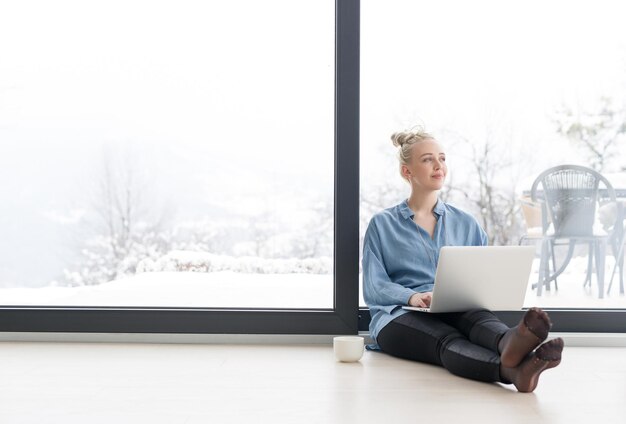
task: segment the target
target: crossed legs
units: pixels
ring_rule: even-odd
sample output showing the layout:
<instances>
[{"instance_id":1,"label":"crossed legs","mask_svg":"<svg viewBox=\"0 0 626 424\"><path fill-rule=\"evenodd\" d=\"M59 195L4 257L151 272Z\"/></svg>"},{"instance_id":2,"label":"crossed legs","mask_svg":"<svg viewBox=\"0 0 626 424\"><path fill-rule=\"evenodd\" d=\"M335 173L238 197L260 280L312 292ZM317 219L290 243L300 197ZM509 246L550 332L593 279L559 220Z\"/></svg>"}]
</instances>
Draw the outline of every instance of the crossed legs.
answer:
<instances>
[{"instance_id":1,"label":"crossed legs","mask_svg":"<svg viewBox=\"0 0 626 424\"><path fill-rule=\"evenodd\" d=\"M551 324L546 313L534 308L528 311L516 327L510 328L500 321L492 312L484 310L475 310L462 313L440 314L408 313L400 316L383 328L376 339L383 351L397 357L443 366L453 374L480 381L497 381L515 385L520 392L531 392L536 388L539 376L542 372L559 364L564 341L557 339L540 345L546 339Z\"/></svg>"}]
</instances>

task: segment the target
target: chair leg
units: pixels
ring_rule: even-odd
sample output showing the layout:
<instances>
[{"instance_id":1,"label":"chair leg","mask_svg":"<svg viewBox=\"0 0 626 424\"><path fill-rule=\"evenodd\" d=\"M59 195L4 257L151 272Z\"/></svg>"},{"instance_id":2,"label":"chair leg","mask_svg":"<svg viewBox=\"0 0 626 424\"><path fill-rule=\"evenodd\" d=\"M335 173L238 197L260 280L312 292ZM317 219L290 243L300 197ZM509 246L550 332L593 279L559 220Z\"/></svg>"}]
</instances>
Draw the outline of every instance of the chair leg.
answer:
<instances>
[{"instance_id":1,"label":"chair leg","mask_svg":"<svg viewBox=\"0 0 626 424\"><path fill-rule=\"evenodd\" d=\"M542 258L544 254L548 256L544 265L544 270L543 287L545 291L551 291L551 282L548 277L551 275L550 263L550 259L552 250L552 245L549 241L546 246L546 250L544 252L542 249Z\"/></svg>"},{"instance_id":2,"label":"chair leg","mask_svg":"<svg viewBox=\"0 0 626 424\"><path fill-rule=\"evenodd\" d=\"M616 263L614 267L609 286L609 292L616 269L619 274L620 288L620 294L623 295L624 293L624 260L625 254L622 248L620 252L619 258L616 259Z\"/></svg>"},{"instance_id":3,"label":"chair leg","mask_svg":"<svg viewBox=\"0 0 626 424\"><path fill-rule=\"evenodd\" d=\"M626 228L622 228L621 231L620 236L618 240L619 245L617 251L616 261L619 266L620 290L620 294L624 296L624 265L626 253L623 251L626 247Z\"/></svg>"},{"instance_id":4,"label":"chair leg","mask_svg":"<svg viewBox=\"0 0 626 424\"><path fill-rule=\"evenodd\" d=\"M592 276L593 272L593 266L594 246L594 242L590 242L589 244L588 253L588 262L585 281L583 287L587 286L588 284L591 289Z\"/></svg>"},{"instance_id":5,"label":"chair leg","mask_svg":"<svg viewBox=\"0 0 626 424\"><path fill-rule=\"evenodd\" d=\"M619 247L615 256L615 260L616 262L613 269L609 283L607 294L610 293L614 277L617 270L619 269L620 287L620 294L624 294L624 257L626 252L624 250L625 245L622 237Z\"/></svg>"},{"instance_id":6,"label":"chair leg","mask_svg":"<svg viewBox=\"0 0 626 424\"><path fill-rule=\"evenodd\" d=\"M552 261L554 272L556 275L557 269L556 258L554 242L553 244L551 241L550 246ZM558 286L557 279L555 276L554 280L555 290L559 291L558 290ZM548 290L549 288L549 282L548 284Z\"/></svg>"},{"instance_id":7,"label":"chair leg","mask_svg":"<svg viewBox=\"0 0 626 424\"><path fill-rule=\"evenodd\" d=\"M606 241L597 241L594 246L598 286L598 298L602 299L604 296L604 274L606 246Z\"/></svg>"},{"instance_id":8,"label":"chair leg","mask_svg":"<svg viewBox=\"0 0 626 424\"><path fill-rule=\"evenodd\" d=\"M542 294L544 284L548 277L549 272L548 265L549 259L548 255L550 254L549 249L550 240L542 240L540 259L539 276L537 286L537 296L541 296Z\"/></svg>"},{"instance_id":9,"label":"chair leg","mask_svg":"<svg viewBox=\"0 0 626 424\"><path fill-rule=\"evenodd\" d=\"M624 240L622 240L622 244L618 250L618 253L616 259L616 264L614 268L613 273L615 273L615 268L618 268L620 284L620 294L623 295L624 293L624 259L625 255L624 250ZM612 274L611 283L613 276Z\"/></svg>"}]
</instances>

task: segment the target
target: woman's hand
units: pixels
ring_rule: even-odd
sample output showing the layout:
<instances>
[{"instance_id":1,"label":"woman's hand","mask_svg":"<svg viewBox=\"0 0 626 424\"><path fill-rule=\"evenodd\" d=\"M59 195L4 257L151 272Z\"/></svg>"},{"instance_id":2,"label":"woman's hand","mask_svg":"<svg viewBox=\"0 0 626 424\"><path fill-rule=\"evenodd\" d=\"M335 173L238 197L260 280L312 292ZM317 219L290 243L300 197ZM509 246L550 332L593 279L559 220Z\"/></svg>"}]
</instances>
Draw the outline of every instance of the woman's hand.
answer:
<instances>
[{"instance_id":1,"label":"woman's hand","mask_svg":"<svg viewBox=\"0 0 626 424\"><path fill-rule=\"evenodd\" d=\"M409 306L418 307L429 307L431 303L432 296L432 292L426 292L422 293L416 293L410 297L409 302Z\"/></svg>"}]
</instances>

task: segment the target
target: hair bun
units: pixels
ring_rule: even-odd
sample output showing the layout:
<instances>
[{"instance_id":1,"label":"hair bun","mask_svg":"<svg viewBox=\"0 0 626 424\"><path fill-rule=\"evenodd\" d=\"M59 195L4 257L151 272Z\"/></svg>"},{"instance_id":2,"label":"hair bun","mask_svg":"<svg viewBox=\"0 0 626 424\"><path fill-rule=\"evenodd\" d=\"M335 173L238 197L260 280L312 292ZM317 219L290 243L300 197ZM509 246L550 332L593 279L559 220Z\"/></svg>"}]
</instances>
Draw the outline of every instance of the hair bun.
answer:
<instances>
[{"instance_id":1,"label":"hair bun","mask_svg":"<svg viewBox=\"0 0 626 424\"><path fill-rule=\"evenodd\" d=\"M435 139L432 135L428 133L421 127L415 127L409 130L397 132L392 134L391 137L392 142L395 147L403 148L405 145L409 145L429 139Z\"/></svg>"},{"instance_id":2,"label":"hair bun","mask_svg":"<svg viewBox=\"0 0 626 424\"><path fill-rule=\"evenodd\" d=\"M396 132L391 135L391 139L394 146L397 147L401 147L411 138L412 138L413 134L405 132Z\"/></svg>"}]
</instances>

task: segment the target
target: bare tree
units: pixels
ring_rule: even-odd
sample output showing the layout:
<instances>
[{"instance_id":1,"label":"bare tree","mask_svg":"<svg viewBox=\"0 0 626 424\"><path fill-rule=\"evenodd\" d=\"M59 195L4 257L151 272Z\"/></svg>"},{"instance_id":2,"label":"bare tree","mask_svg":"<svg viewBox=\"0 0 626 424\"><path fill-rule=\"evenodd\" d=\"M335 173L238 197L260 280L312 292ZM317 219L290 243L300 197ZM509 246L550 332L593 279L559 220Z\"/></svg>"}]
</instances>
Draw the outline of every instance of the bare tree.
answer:
<instances>
[{"instance_id":1,"label":"bare tree","mask_svg":"<svg viewBox=\"0 0 626 424\"><path fill-rule=\"evenodd\" d=\"M319 201L312 204L310 208L312 213L312 218L304 224L302 232L292 242L292 250L293 256L301 259L308 258L313 258L325 256L328 257L332 256L333 248L334 211L332 199L320 199Z\"/></svg>"},{"instance_id":2,"label":"bare tree","mask_svg":"<svg viewBox=\"0 0 626 424\"><path fill-rule=\"evenodd\" d=\"M515 169L512 158L506 144L501 142L495 143L488 134L486 142L476 143L462 136L459 141L469 148L468 163L474 175L460 182L450 182L448 196L452 199L459 198L475 212L483 228L488 235L490 244L497 245L516 244L522 232L520 204L515 192L516 170L512 176L508 173ZM516 158L516 164L521 165L521 158Z\"/></svg>"},{"instance_id":3,"label":"bare tree","mask_svg":"<svg viewBox=\"0 0 626 424\"><path fill-rule=\"evenodd\" d=\"M574 112L571 108L565 107L558 111L554 120L558 132L584 151L591 167L599 172L604 172L609 162L615 159L622 160L622 155L616 154L626 139L626 108L617 106L610 97L601 97L598 106L595 110ZM621 166L626 168L626 163L622 162Z\"/></svg>"},{"instance_id":4,"label":"bare tree","mask_svg":"<svg viewBox=\"0 0 626 424\"><path fill-rule=\"evenodd\" d=\"M74 270L65 270L65 278L72 285L94 285L117 279L121 276L133 274L139 261L147 257L155 258L168 251L172 243L172 234L164 230L168 212L165 208L158 214L154 212L159 208L147 197L148 183L142 183L131 158L127 156L122 160L116 160L109 150L103 156L102 174L92 194L90 221L79 230L82 238L79 261Z\"/></svg>"},{"instance_id":5,"label":"bare tree","mask_svg":"<svg viewBox=\"0 0 626 424\"><path fill-rule=\"evenodd\" d=\"M249 233L251 237L251 241L253 248L253 255L257 257L267 257L268 245L272 237L278 233L276 218L271 212L265 211L255 217L249 224Z\"/></svg>"}]
</instances>

